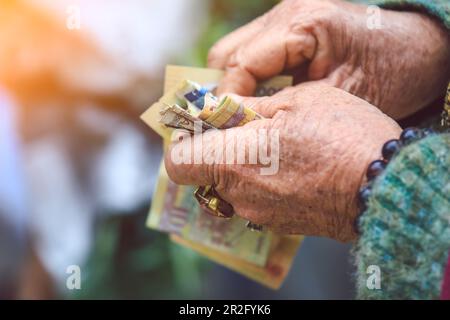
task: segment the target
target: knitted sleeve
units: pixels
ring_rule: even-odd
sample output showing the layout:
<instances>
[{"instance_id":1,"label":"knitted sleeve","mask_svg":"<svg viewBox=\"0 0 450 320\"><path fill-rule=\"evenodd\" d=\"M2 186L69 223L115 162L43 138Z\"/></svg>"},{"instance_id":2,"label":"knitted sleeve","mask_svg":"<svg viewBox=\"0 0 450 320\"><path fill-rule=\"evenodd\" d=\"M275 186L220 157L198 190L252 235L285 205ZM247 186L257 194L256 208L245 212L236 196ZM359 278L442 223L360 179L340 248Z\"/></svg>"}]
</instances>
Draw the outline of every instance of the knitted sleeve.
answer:
<instances>
[{"instance_id":1,"label":"knitted sleeve","mask_svg":"<svg viewBox=\"0 0 450 320\"><path fill-rule=\"evenodd\" d=\"M442 289L448 290L450 282L450 266L448 266L448 252L450 248L450 134L435 134L407 146L391 161L384 172L374 182L367 209L360 218L358 225L361 235L354 249L354 255L357 268L357 294L359 299L434 299L442 297Z\"/></svg>"},{"instance_id":2,"label":"knitted sleeve","mask_svg":"<svg viewBox=\"0 0 450 320\"><path fill-rule=\"evenodd\" d=\"M355 2L360 2L360 3L377 5L384 8L388 9L397 10L407 10L423 12L436 18L450 31L450 0L356 0Z\"/></svg>"}]
</instances>

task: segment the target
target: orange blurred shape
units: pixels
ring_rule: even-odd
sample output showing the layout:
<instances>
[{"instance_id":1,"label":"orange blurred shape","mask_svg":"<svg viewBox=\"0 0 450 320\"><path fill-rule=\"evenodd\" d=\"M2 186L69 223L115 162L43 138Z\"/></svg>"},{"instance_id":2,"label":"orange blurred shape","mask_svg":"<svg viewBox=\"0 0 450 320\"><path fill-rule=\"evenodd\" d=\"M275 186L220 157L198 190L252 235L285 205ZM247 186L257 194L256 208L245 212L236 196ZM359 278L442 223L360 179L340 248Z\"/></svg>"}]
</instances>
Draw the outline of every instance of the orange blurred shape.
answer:
<instances>
[{"instance_id":1,"label":"orange blurred shape","mask_svg":"<svg viewBox=\"0 0 450 320\"><path fill-rule=\"evenodd\" d=\"M92 42L79 31L69 30L66 26L66 16L59 16L24 0L0 0L0 83L20 98L33 99L42 98L62 90L67 83L66 75L72 70L92 59L101 59L101 55Z\"/></svg>"}]
</instances>

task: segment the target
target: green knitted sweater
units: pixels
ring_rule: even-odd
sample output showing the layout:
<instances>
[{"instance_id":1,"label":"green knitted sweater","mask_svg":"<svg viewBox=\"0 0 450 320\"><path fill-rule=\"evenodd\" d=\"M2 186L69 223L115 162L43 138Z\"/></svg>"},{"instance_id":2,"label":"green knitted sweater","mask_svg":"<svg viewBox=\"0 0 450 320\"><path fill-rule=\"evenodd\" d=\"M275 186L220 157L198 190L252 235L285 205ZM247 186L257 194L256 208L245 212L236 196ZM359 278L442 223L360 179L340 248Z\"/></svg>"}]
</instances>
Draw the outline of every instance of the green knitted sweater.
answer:
<instances>
[{"instance_id":1,"label":"green knitted sweater","mask_svg":"<svg viewBox=\"0 0 450 320\"><path fill-rule=\"evenodd\" d=\"M384 8L389 9L407 11L416 11L423 12L436 18L448 29L450 30L450 0L356 0L355 2L361 2L361 3L377 5Z\"/></svg>"},{"instance_id":2,"label":"green knitted sweater","mask_svg":"<svg viewBox=\"0 0 450 320\"><path fill-rule=\"evenodd\" d=\"M361 299L436 299L443 297L442 290L448 291L450 268L449 250L450 246L450 134L436 134L405 147L389 164L383 174L378 177L374 183L367 209L360 218L358 226L361 234L353 251L357 270L357 297ZM362 0L367 4L375 4L388 9L421 11L435 17L450 31L450 0Z\"/></svg>"},{"instance_id":3,"label":"green knitted sweater","mask_svg":"<svg viewBox=\"0 0 450 320\"><path fill-rule=\"evenodd\" d=\"M354 251L358 270L357 275L358 298L400 299L405 298L439 298L444 270L447 262L450 243L450 134L442 134L428 137L404 148L390 163L383 174L375 181L367 210L361 217L359 223L361 234ZM369 266L379 267L381 289L376 289L371 283L371 276L374 271Z\"/></svg>"}]
</instances>

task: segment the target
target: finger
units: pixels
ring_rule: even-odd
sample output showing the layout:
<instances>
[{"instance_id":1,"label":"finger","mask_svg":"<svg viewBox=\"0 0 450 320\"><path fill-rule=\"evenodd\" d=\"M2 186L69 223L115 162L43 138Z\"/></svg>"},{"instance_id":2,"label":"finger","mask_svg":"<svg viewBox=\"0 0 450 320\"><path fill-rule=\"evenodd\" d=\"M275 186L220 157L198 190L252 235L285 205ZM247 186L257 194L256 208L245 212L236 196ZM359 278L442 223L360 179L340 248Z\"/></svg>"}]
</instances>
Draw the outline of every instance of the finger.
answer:
<instances>
[{"instance_id":1,"label":"finger","mask_svg":"<svg viewBox=\"0 0 450 320\"><path fill-rule=\"evenodd\" d=\"M323 28L319 27L314 29L314 33L317 40L317 46L308 71L308 76L310 80L318 80L324 78L330 71L331 63L333 60L333 53L331 49L331 40L329 37L328 31Z\"/></svg>"},{"instance_id":2,"label":"finger","mask_svg":"<svg viewBox=\"0 0 450 320\"><path fill-rule=\"evenodd\" d=\"M317 40L315 36L309 32L302 30L296 32L289 35L286 40L286 47L287 55L285 68L297 68L305 62L313 58L317 47Z\"/></svg>"},{"instance_id":3,"label":"finger","mask_svg":"<svg viewBox=\"0 0 450 320\"><path fill-rule=\"evenodd\" d=\"M219 93L230 92L245 96L253 94L258 80L264 80L279 74L285 69L300 65L312 58L316 49L316 38L306 32L300 32L294 35L290 35L289 30L286 30L284 26L276 25L267 30L261 31L246 44L235 51L228 61L225 75L219 85L218 90Z\"/></svg>"},{"instance_id":4,"label":"finger","mask_svg":"<svg viewBox=\"0 0 450 320\"><path fill-rule=\"evenodd\" d=\"M224 76L219 85L217 90L219 94L225 92L235 93L241 95L248 96L253 94L256 88L256 84L257 80L268 78L281 72L284 68L286 55L282 39L264 30L258 34L245 44L237 49L227 62Z\"/></svg>"},{"instance_id":5,"label":"finger","mask_svg":"<svg viewBox=\"0 0 450 320\"><path fill-rule=\"evenodd\" d=\"M223 163L226 140L226 132L229 130L217 130L213 129L201 134L196 134L192 136L182 136L181 142L179 139L170 145L168 151L165 155L165 166L168 174L171 180L179 184L194 185L214 185L220 182L223 173L218 174L218 166Z\"/></svg>"},{"instance_id":6,"label":"finger","mask_svg":"<svg viewBox=\"0 0 450 320\"><path fill-rule=\"evenodd\" d=\"M235 213L240 217L248 221L250 221L254 224L258 225L262 225L267 222L267 220L266 215L261 214L261 211L258 207L258 210L254 209L244 205L242 208L239 206L235 206Z\"/></svg>"},{"instance_id":7,"label":"finger","mask_svg":"<svg viewBox=\"0 0 450 320\"><path fill-rule=\"evenodd\" d=\"M244 68L244 69L239 66L235 66L237 67L227 68L226 72L224 76L221 80L216 90L217 94L220 95L224 94L226 92L233 93L241 95L249 96L253 94L256 89L257 81L254 75Z\"/></svg>"},{"instance_id":8,"label":"finger","mask_svg":"<svg viewBox=\"0 0 450 320\"><path fill-rule=\"evenodd\" d=\"M266 15L262 15L264 16L259 17L247 24L237 29L224 37L217 42L209 51L208 56L208 60L207 64L209 68L224 69L230 57L235 51L239 47L247 42L264 27L264 22L266 18Z\"/></svg>"}]
</instances>

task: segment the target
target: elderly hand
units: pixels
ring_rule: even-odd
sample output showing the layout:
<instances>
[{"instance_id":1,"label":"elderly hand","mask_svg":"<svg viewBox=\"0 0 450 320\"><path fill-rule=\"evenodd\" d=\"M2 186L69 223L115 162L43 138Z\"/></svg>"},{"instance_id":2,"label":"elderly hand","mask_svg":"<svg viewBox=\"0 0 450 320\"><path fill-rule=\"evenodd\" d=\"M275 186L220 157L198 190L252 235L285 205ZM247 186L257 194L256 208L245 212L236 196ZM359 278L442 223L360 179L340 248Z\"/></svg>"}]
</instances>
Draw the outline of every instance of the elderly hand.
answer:
<instances>
[{"instance_id":1,"label":"elderly hand","mask_svg":"<svg viewBox=\"0 0 450 320\"><path fill-rule=\"evenodd\" d=\"M398 138L401 130L396 123L370 104L342 90L320 84L304 84L293 88L288 88L271 97L255 98L242 98L244 105L250 106L267 118L250 122L243 126L224 130L210 130L194 137L182 136L182 141L172 145L166 154L165 165L170 178L176 183L194 185L214 185L221 196L233 206L237 214L255 223L265 225L278 232L331 237L343 241L352 240L355 236L353 224L357 211L356 197L363 180L368 163L380 157L381 148L384 142L392 138ZM270 152L279 152L279 171L271 175L261 175L262 164L235 164L215 163L205 161L234 150L230 143L247 139L261 146L263 140L254 141L254 131L264 129L279 135L279 145L274 148L273 141L268 142ZM200 145L201 141L203 148L195 154L202 157L203 163L194 164L193 154L185 163L174 162L180 151L187 152ZM218 152L216 146L223 146ZM247 148L247 160L250 153ZM276 136L269 135L270 139Z\"/></svg>"},{"instance_id":2,"label":"elderly hand","mask_svg":"<svg viewBox=\"0 0 450 320\"><path fill-rule=\"evenodd\" d=\"M392 117L398 119L413 113L434 100L444 91L450 70L450 38L436 22L424 15L414 13L380 10L381 29L369 29L377 15L364 6L337 0L285 0L267 13L222 39L211 49L208 59L209 67L222 69L226 69L226 75L219 88L220 93L232 92L243 95L251 95L255 88L256 81L274 76L286 70L294 69L296 75L301 77L307 71L306 77L310 80L322 80L333 86L343 89L375 105Z\"/></svg>"}]
</instances>

